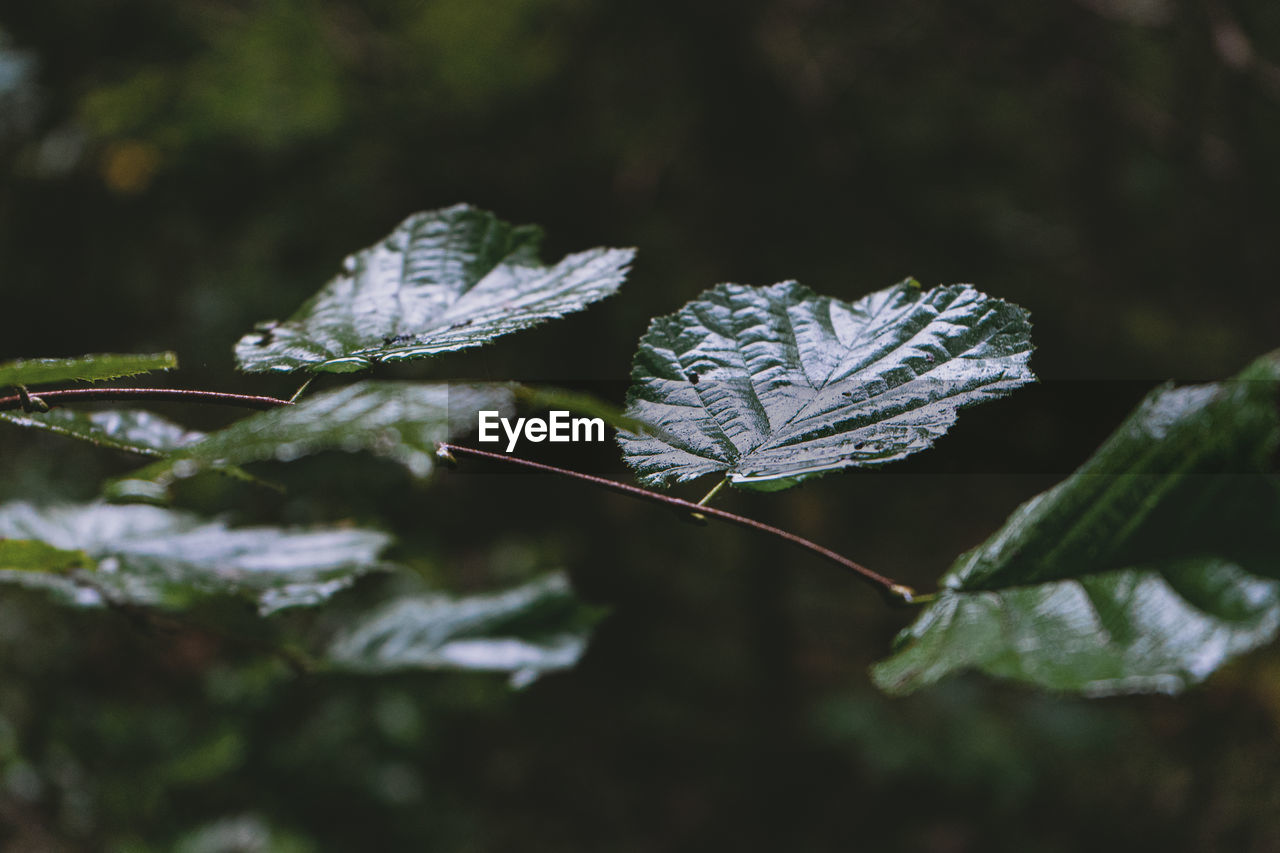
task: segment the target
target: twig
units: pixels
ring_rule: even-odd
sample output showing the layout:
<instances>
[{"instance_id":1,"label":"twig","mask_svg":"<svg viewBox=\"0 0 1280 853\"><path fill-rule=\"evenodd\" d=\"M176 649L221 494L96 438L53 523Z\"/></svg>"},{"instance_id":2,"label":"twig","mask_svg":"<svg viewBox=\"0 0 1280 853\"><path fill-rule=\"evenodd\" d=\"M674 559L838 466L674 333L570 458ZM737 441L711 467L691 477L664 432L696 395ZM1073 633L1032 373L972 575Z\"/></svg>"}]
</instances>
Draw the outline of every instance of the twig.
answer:
<instances>
[{"instance_id":1,"label":"twig","mask_svg":"<svg viewBox=\"0 0 1280 853\"><path fill-rule=\"evenodd\" d=\"M236 394L198 390L161 388L126 388L105 387L49 390L5 397L0 397L0 411L26 409L37 399L48 407L84 402L108 402L131 401L203 403L261 410L266 410L288 405L290 401L272 397Z\"/></svg>"},{"instance_id":2,"label":"twig","mask_svg":"<svg viewBox=\"0 0 1280 853\"><path fill-rule=\"evenodd\" d=\"M297 401L315 379L316 375L314 374L307 378L289 399L287 403L296 403Z\"/></svg>"},{"instance_id":3,"label":"twig","mask_svg":"<svg viewBox=\"0 0 1280 853\"><path fill-rule=\"evenodd\" d=\"M729 481L727 477L717 482L697 503L698 506L706 506Z\"/></svg>"},{"instance_id":4,"label":"twig","mask_svg":"<svg viewBox=\"0 0 1280 853\"><path fill-rule=\"evenodd\" d=\"M742 527L755 530L789 542L853 573L876 588L889 603L895 605L918 604L933 597L919 595L912 587L898 583L814 542L779 528L705 504L723 486L723 480L699 504L600 477L503 454L440 441L436 450L442 458L452 461L455 454L487 459L576 479L616 492L685 511L692 518L700 521L712 517ZM271 397L185 389L108 387L80 389L60 389L0 398L0 411L62 405L79 402L149 401L203 403L266 410L292 405L292 401Z\"/></svg>"},{"instance_id":5,"label":"twig","mask_svg":"<svg viewBox=\"0 0 1280 853\"><path fill-rule=\"evenodd\" d=\"M438 450L448 458L461 455L482 458L572 478L623 494L687 511L692 514L714 517L738 526L759 531L787 541L853 573L875 587L889 603L896 605L917 604L919 597L914 589L877 573L831 550L797 535L761 522L720 509L695 503L604 478L503 454L460 445L443 442L437 444Z\"/></svg>"}]
</instances>

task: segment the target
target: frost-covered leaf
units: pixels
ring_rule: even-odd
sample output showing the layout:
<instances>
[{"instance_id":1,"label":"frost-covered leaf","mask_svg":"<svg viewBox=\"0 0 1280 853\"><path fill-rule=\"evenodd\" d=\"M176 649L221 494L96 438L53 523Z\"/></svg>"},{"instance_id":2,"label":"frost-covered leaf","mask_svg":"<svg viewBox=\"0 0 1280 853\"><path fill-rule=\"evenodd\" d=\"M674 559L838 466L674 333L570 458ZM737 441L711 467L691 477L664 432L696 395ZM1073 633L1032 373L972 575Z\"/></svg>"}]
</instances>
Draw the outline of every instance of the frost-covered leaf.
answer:
<instances>
[{"instance_id":1,"label":"frost-covered leaf","mask_svg":"<svg viewBox=\"0 0 1280 853\"><path fill-rule=\"evenodd\" d=\"M762 288L730 284L715 286L675 314L655 319L641 340L633 365L626 413L658 427L660 435L618 437L627 461L648 484L688 480L709 473L723 474L735 485L766 490L781 489L805 478L845 467L884 464L928 447L953 424L959 408L1006 394L1035 379L1027 363L1031 350L1029 316L1019 307L987 296L964 284L924 290L912 279L850 303L818 295L793 281Z\"/></svg>"},{"instance_id":2,"label":"frost-covered leaf","mask_svg":"<svg viewBox=\"0 0 1280 853\"><path fill-rule=\"evenodd\" d=\"M1097 694L1156 691L1173 693L1204 679L1231 657L1274 640L1280 624L1280 483L1273 458L1280 440L1277 388L1280 384L1280 352L1256 361L1234 381L1176 388L1166 386L1152 393L1088 461L1066 480L1018 508L999 531L976 549L961 556L943 578L938 598L897 638L895 654L874 668L875 682L891 693L908 693L957 671L973 669L1051 689Z\"/></svg>"},{"instance_id":3,"label":"frost-covered leaf","mask_svg":"<svg viewBox=\"0 0 1280 853\"><path fill-rule=\"evenodd\" d=\"M478 409L510 412L513 394L508 386L365 381L303 399L300 403L252 415L175 451L169 458L132 474L114 484L118 494L147 494L147 483L164 486L176 478L188 477L202 471L266 460L289 461L326 450L367 451L403 464L414 476L424 477L432 471L436 443L476 427Z\"/></svg>"},{"instance_id":4,"label":"frost-covered leaf","mask_svg":"<svg viewBox=\"0 0 1280 853\"><path fill-rule=\"evenodd\" d=\"M103 380L135 375L156 370L165 370L177 367L177 357L172 351L152 354L97 354L68 358L50 358L18 360L0 363L0 389L20 385L31 385L78 380Z\"/></svg>"},{"instance_id":5,"label":"frost-covered leaf","mask_svg":"<svg viewBox=\"0 0 1280 853\"><path fill-rule=\"evenodd\" d=\"M0 413L0 421L23 427L45 430L58 434L87 441L97 445L149 456L162 456L203 438L203 433L191 430L158 415L142 410L109 410L88 412L57 408L46 412L20 413Z\"/></svg>"},{"instance_id":6,"label":"frost-covered leaf","mask_svg":"<svg viewBox=\"0 0 1280 853\"><path fill-rule=\"evenodd\" d=\"M344 528L293 529L274 527L231 528L219 521L209 521L190 514L149 506L113 506L100 503L42 507L20 502L0 505L0 542L6 539L40 543L47 548L43 564L12 568L0 565L0 582L45 588L65 603L97 607L109 602L179 609L208 596L233 595L250 598L264 614L290 606L316 604L353 582L356 577L381 566L377 555L390 543L388 535L375 531ZM89 566L70 557L82 554L90 561Z\"/></svg>"},{"instance_id":7,"label":"frost-covered leaf","mask_svg":"<svg viewBox=\"0 0 1280 853\"><path fill-rule=\"evenodd\" d=\"M595 619L593 609L582 604L573 594L566 576L556 573L503 592L460 597L437 594L400 597L386 602L363 616L336 637L329 646L327 659L336 668L372 673L409 669L463 669L511 673L513 685L521 686L547 672L571 667L577 662L586 644L586 634Z\"/></svg>"},{"instance_id":8,"label":"frost-covered leaf","mask_svg":"<svg viewBox=\"0 0 1280 853\"><path fill-rule=\"evenodd\" d=\"M570 255L550 267L537 259L541 232L534 226L515 227L471 206L462 205L411 215L382 242L346 258L342 272L300 308L288 321L262 323L236 345L236 357L241 370L358 372L379 361L399 361L480 345L494 338L578 310L615 292L623 281L634 251L627 249L594 249Z\"/></svg>"}]
</instances>

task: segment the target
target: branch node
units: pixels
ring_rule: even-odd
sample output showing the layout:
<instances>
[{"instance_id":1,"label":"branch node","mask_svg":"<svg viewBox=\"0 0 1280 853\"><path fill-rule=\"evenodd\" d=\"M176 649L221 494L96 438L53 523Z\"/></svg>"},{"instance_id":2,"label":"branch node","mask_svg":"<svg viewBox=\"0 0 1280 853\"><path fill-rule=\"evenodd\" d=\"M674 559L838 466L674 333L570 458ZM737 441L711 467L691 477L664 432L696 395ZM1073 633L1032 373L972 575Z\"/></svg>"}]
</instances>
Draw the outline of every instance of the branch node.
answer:
<instances>
[{"instance_id":1,"label":"branch node","mask_svg":"<svg viewBox=\"0 0 1280 853\"><path fill-rule=\"evenodd\" d=\"M884 589L886 600L893 606L903 607L921 604L928 600L932 600L933 595L920 595L910 586L899 584L892 584Z\"/></svg>"},{"instance_id":2,"label":"branch node","mask_svg":"<svg viewBox=\"0 0 1280 853\"><path fill-rule=\"evenodd\" d=\"M38 396L32 395L24 385L18 385L17 388L22 411L25 413L40 412L48 412L51 408L45 401Z\"/></svg>"},{"instance_id":3,"label":"branch node","mask_svg":"<svg viewBox=\"0 0 1280 853\"><path fill-rule=\"evenodd\" d=\"M438 461L450 468L456 468L458 465L458 461L451 451L450 446L443 442L437 442L435 446L435 454Z\"/></svg>"}]
</instances>

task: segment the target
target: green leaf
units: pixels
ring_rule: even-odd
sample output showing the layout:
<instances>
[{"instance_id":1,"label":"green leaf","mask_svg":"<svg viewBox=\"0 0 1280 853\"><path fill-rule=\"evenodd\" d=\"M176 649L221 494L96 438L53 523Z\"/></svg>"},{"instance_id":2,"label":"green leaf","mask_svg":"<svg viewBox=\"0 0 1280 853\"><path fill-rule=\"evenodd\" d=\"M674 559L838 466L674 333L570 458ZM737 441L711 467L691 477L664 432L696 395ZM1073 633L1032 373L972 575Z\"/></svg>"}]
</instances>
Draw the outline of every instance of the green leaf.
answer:
<instances>
[{"instance_id":1,"label":"green leaf","mask_svg":"<svg viewBox=\"0 0 1280 853\"><path fill-rule=\"evenodd\" d=\"M391 541L385 533L356 529L292 529L272 527L230 528L224 523L156 507L94 504L42 507L20 502L0 505L0 539L29 540L48 548L35 564L0 569L0 582L45 588L64 603L79 606L103 606L107 602L181 609L208 597L227 595L249 598L264 615L286 607L318 604L366 572L383 567L377 556ZM73 561L69 555L82 555L91 562Z\"/></svg>"},{"instance_id":2,"label":"green leaf","mask_svg":"<svg viewBox=\"0 0 1280 853\"><path fill-rule=\"evenodd\" d=\"M1273 640L1280 625L1280 484L1272 457L1280 443L1277 389L1280 385L1279 352L1261 358L1233 381L1178 388L1166 386L1153 392L1082 467L1055 487L1020 506L993 537L961 557L942 579L940 595L896 641L896 653L873 669L875 682L890 693L908 693L957 671L971 669L1048 688L1092 695L1152 691L1174 693L1202 680L1232 657Z\"/></svg>"},{"instance_id":3,"label":"green leaf","mask_svg":"<svg viewBox=\"0 0 1280 853\"><path fill-rule=\"evenodd\" d=\"M110 410L86 412L58 408L47 412L23 413L0 413L0 420L17 426L50 431L56 434L87 441L98 446L154 457L164 457L203 438L205 433L191 430L158 415L142 410ZM113 502L148 502L162 504L168 502L164 485L153 482L127 478L109 483L105 493ZM238 467L219 466L218 472L244 480L269 486Z\"/></svg>"},{"instance_id":4,"label":"green leaf","mask_svg":"<svg viewBox=\"0 0 1280 853\"><path fill-rule=\"evenodd\" d=\"M434 467L435 444L476 426L478 409L510 412L513 392L503 385L434 384L382 381L363 381L307 398L297 404L255 414L174 451L172 457L134 473L112 485L117 492L150 494L146 484L162 486L200 472L264 460L289 461L326 450L368 451L404 465L416 477L426 477Z\"/></svg>"},{"instance_id":5,"label":"green leaf","mask_svg":"<svg viewBox=\"0 0 1280 853\"><path fill-rule=\"evenodd\" d=\"M881 465L928 447L954 423L959 408L1003 395L1035 379L1027 363L1031 350L1029 318L1021 308L984 295L964 284L923 291L913 279L849 303L819 295L792 281L764 288L719 284L672 315L655 319L641 341L634 362L626 413L659 427L660 436L618 436L627 461L647 483L657 485L723 473L735 485L765 490L782 489L808 477L847 467Z\"/></svg>"},{"instance_id":6,"label":"green leaf","mask_svg":"<svg viewBox=\"0 0 1280 853\"><path fill-rule=\"evenodd\" d=\"M513 686L523 686L546 672L573 667L585 647L587 632L595 620L595 611L575 598L566 577L558 572L501 593L458 597L436 594L400 597L383 603L340 633L329 646L327 659L336 668L371 673L410 669L461 669L512 673Z\"/></svg>"},{"instance_id":7,"label":"green leaf","mask_svg":"<svg viewBox=\"0 0 1280 853\"><path fill-rule=\"evenodd\" d=\"M71 358L18 360L0 363L0 389L12 386L62 382L73 380L103 380L135 375L156 370L165 370L178 367L176 354L171 352L149 354L96 354Z\"/></svg>"},{"instance_id":8,"label":"green leaf","mask_svg":"<svg viewBox=\"0 0 1280 853\"><path fill-rule=\"evenodd\" d=\"M582 308L617 291L635 252L629 249L594 249L570 255L549 268L537 260L541 232L533 226L514 227L466 204L410 216L383 241L346 259L341 272L286 321L262 323L235 346L239 368L248 371L298 371L355 372L380 361L395 362L481 345L494 338Z\"/></svg>"},{"instance_id":9,"label":"green leaf","mask_svg":"<svg viewBox=\"0 0 1280 853\"><path fill-rule=\"evenodd\" d=\"M42 413L0 413L0 420L18 426L50 431L54 433L87 441L97 445L149 456L163 456L202 438L204 433L190 430L158 415L142 410L111 410L87 412L58 408Z\"/></svg>"},{"instance_id":10,"label":"green leaf","mask_svg":"<svg viewBox=\"0 0 1280 853\"><path fill-rule=\"evenodd\" d=\"M0 538L0 570L59 573L81 568L92 568L93 564L88 555L78 549L74 551L59 549L37 540Z\"/></svg>"}]
</instances>

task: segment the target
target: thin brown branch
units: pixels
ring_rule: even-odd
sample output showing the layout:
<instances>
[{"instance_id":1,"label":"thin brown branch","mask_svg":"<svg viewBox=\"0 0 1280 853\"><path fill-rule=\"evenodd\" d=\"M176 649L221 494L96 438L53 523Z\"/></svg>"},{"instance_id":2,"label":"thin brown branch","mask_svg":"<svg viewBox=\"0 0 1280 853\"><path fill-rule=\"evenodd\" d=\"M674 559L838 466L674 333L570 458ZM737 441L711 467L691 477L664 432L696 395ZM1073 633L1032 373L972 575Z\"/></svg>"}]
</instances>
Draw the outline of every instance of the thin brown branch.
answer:
<instances>
[{"instance_id":1,"label":"thin brown branch","mask_svg":"<svg viewBox=\"0 0 1280 853\"><path fill-rule=\"evenodd\" d=\"M917 594L913 588L899 583L812 541L777 527L704 504L695 503L593 475L503 454L449 443L441 442L436 446L441 457L450 458L456 455L487 459L582 481L605 489L687 512L692 519L700 520L711 517L784 540L851 572L877 589L888 602L895 605L917 604L930 597ZM291 405L293 401L270 397L185 389L108 387L104 388L64 389L27 393L0 398L0 411L19 409L28 411L79 402L108 402L131 401L202 403L265 410Z\"/></svg>"},{"instance_id":2,"label":"thin brown branch","mask_svg":"<svg viewBox=\"0 0 1280 853\"><path fill-rule=\"evenodd\" d=\"M129 388L104 387L49 390L5 397L0 397L0 411L20 409L29 409L32 403L42 403L48 407L79 403L132 401L202 403L260 410L265 410L291 404L287 400L271 397L185 389L157 388Z\"/></svg>"},{"instance_id":3,"label":"thin brown branch","mask_svg":"<svg viewBox=\"0 0 1280 853\"><path fill-rule=\"evenodd\" d=\"M876 588L889 603L897 605L916 604L919 597L914 589L875 572L831 550L785 530L717 508L684 500L601 477L503 454L450 443L438 443L437 448L445 457L468 456L486 459L571 478L619 493L686 511L692 516L712 517L742 527L758 531L789 542L853 573Z\"/></svg>"}]
</instances>

